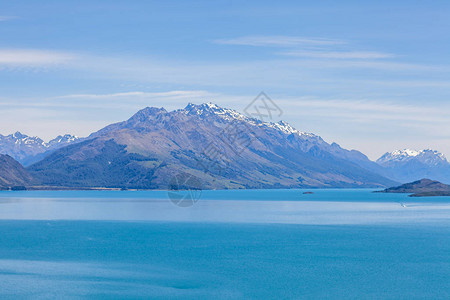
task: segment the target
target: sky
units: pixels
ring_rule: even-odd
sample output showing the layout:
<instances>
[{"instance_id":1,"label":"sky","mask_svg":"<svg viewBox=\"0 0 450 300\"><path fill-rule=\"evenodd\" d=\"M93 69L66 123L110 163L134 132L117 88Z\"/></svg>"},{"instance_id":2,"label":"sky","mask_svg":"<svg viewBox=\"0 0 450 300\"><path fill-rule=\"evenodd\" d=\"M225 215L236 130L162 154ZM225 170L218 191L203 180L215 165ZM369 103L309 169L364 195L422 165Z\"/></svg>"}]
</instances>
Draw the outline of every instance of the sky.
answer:
<instances>
[{"instance_id":1,"label":"sky","mask_svg":"<svg viewBox=\"0 0 450 300\"><path fill-rule=\"evenodd\" d=\"M450 1L233 1L21 1L0 2L0 134L6 135L18 131L48 140L64 133L86 136L109 124L127 119L137 111L148 106L164 107L169 110L183 108L189 103L213 102L221 106L242 111L263 90L284 113L272 121L285 120L301 131L312 132L349 149L358 149L374 160L386 152L398 149L436 149L450 157Z\"/></svg>"}]
</instances>

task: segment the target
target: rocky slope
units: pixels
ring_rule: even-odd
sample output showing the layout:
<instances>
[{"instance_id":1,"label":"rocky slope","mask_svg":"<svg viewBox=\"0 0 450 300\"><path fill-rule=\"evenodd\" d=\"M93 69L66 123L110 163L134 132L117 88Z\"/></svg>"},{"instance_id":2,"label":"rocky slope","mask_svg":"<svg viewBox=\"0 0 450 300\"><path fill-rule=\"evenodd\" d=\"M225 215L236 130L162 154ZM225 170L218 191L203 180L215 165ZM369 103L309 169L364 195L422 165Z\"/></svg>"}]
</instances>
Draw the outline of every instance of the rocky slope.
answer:
<instances>
[{"instance_id":1,"label":"rocky slope","mask_svg":"<svg viewBox=\"0 0 450 300\"><path fill-rule=\"evenodd\" d=\"M186 108L169 112L162 108L145 108L126 121L110 125L93 134L87 140L57 150L41 161L29 167L29 171L44 184L66 186L94 186L136 188L157 188L166 189L171 179L179 174L187 174L196 178L203 188L279 188L302 187L364 187L391 186L396 183L370 170L380 167L359 152L346 150L335 144L329 144L316 135L299 131L285 122L265 123L258 120L249 118L235 111L219 107L211 103L199 105L189 104Z\"/></svg>"},{"instance_id":2,"label":"rocky slope","mask_svg":"<svg viewBox=\"0 0 450 300\"><path fill-rule=\"evenodd\" d=\"M22 165L9 156L0 154L0 189L8 189L12 187L25 186L29 185L32 181L30 174L24 169Z\"/></svg>"}]
</instances>

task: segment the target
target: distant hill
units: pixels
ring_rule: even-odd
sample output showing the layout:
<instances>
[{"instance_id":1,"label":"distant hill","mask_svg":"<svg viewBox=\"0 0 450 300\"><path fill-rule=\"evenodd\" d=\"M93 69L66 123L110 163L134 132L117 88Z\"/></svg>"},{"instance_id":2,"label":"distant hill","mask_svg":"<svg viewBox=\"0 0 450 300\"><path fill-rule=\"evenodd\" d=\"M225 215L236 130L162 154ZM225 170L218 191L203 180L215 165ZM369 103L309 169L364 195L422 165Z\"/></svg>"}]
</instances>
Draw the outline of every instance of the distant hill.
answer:
<instances>
[{"instance_id":1,"label":"distant hill","mask_svg":"<svg viewBox=\"0 0 450 300\"><path fill-rule=\"evenodd\" d=\"M42 159L53 151L73 143L80 141L78 137L68 134L61 136L59 136L47 143L38 137L33 137L18 132L6 136L0 135L0 154L6 154L11 156L25 166L29 165Z\"/></svg>"},{"instance_id":2,"label":"distant hill","mask_svg":"<svg viewBox=\"0 0 450 300\"><path fill-rule=\"evenodd\" d=\"M0 155L0 189L8 189L12 187L23 186L27 186L32 182L32 178L28 172L24 168L21 164L16 161L11 157L7 155Z\"/></svg>"},{"instance_id":3,"label":"distant hill","mask_svg":"<svg viewBox=\"0 0 450 300\"><path fill-rule=\"evenodd\" d=\"M442 153L434 150L422 150L418 151L407 149L403 150L398 150L384 154L376 162L386 170L383 174L399 182L409 182L421 179L422 178L433 178L443 182L450 183L450 164Z\"/></svg>"},{"instance_id":4,"label":"distant hill","mask_svg":"<svg viewBox=\"0 0 450 300\"><path fill-rule=\"evenodd\" d=\"M450 185L447 185L440 182L428 179L422 179L414 182L401 185L402 186L388 188L379 192L390 193L411 193L413 197L430 196L450 196Z\"/></svg>"},{"instance_id":5,"label":"distant hill","mask_svg":"<svg viewBox=\"0 0 450 300\"><path fill-rule=\"evenodd\" d=\"M286 122L268 123L247 117L235 111L222 108L210 102L200 105L189 104L186 108L169 112L162 108L145 108L126 121L110 125L93 134L83 141L56 150L41 161L28 167L29 172L38 179L42 185L84 187L100 186L105 187L156 189L166 189L172 178L178 174L187 174L196 178L204 189L244 188L345 187L379 187L396 185L395 182L375 172L381 168L360 152L347 150L334 143L330 145L317 135L298 131Z\"/></svg>"}]
</instances>

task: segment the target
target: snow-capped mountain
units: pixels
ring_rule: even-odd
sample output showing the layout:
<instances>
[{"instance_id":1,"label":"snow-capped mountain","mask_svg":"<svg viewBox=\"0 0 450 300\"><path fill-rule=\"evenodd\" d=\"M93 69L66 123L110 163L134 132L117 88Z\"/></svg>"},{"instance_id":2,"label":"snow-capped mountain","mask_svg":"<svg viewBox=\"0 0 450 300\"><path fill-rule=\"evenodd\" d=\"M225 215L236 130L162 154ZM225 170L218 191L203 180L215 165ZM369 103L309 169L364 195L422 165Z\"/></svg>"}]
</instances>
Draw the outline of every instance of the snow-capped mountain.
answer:
<instances>
[{"instance_id":1,"label":"snow-capped mountain","mask_svg":"<svg viewBox=\"0 0 450 300\"><path fill-rule=\"evenodd\" d=\"M76 136L68 134L64 134L66 135L56 137L56 138L49 141L48 144L46 144L49 149L52 149L59 148L66 145L71 144L80 140L80 138Z\"/></svg>"},{"instance_id":2,"label":"snow-capped mountain","mask_svg":"<svg viewBox=\"0 0 450 300\"><path fill-rule=\"evenodd\" d=\"M44 156L50 152L65 146L76 142L80 140L78 137L67 134L63 136L59 136L47 143L38 137L29 136L18 132L4 136L0 134L0 154L5 154L9 155L24 165L28 165L42 159Z\"/></svg>"},{"instance_id":3,"label":"snow-capped mountain","mask_svg":"<svg viewBox=\"0 0 450 300\"><path fill-rule=\"evenodd\" d=\"M213 103L210 102L199 105L194 104L190 103L183 109L178 110L178 111L187 115L197 115L203 117L212 116L223 119L228 122L232 122L237 120L245 122L252 126L266 127L276 129L286 134L295 134L301 136L316 138L321 138L311 133L302 132L296 129L286 122L284 121L280 121L276 123L270 122L264 122L258 119L247 117L247 116L236 111L231 109L223 108Z\"/></svg>"},{"instance_id":4,"label":"snow-capped mountain","mask_svg":"<svg viewBox=\"0 0 450 300\"><path fill-rule=\"evenodd\" d=\"M134 188L166 188L172 177L181 173L197 177L203 188L260 188L305 187L370 187L394 185L394 181L388 179L370 170L370 168L381 168L360 152L346 150L335 144L328 144L319 136L297 130L285 122L271 123L248 117L231 109L222 108L212 103L205 103L200 105L188 104L185 108L169 112L163 108L148 107L139 111L126 121L110 125L92 134L82 143L58 150L41 161L29 167L29 171L45 185L88 187L95 186Z\"/></svg>"},{"instance_id":5,"label":"snow-capped mountain","mask_svg":"<svg viewBox=\"0 0 450 300\"><path fill-rule=\"evenodd\" d=\"M276 123L270 122L264 122L258 119L248 117L234 110L220 107L213 103L210 102L199 105L197 105L190 103L183 109L178 110L178 111L187 115L196 115L203 118L210 117L219 118L226 122L230 122L241 121L246 123L250 126L256 126L265 129L274 129L288 135L292 134L312 142L311 144L323 144L325 143L320 136L310 133L303 132L296 129L286 122L284 121L280 121Z\"/></svg>"},{"instance_id":6,"label":"snow-capped mountain","mask_svg":"<svg viewBox=\"0 0 450 300\"><path fill-rule=\"evenodd\" d=\"M383 165L388 165L392 163L412 161L410 160L416 160L430 166L445 165L449 164L444 154L434 150L429 149L423 150L418 150L405 149L403 150L398 150L386 153L381 157L376 162Z\"/></svg>"},{"instance_id":7,"label":"snow-capped mountain","mask_svg":"<svg viewBox=\"0 0 450 300\"><path fill-rule=\"evenodd\" d=\"M83 140L67 134L46 142L37 137L30 137L19 132L6 136L0 135L0 154L8 154L26 166L38 162L39 169L31 168L37 176L47 175L46 184L71 185L71 171L64 176L56 175L65 169L92 175L96 178L85 179L77 177L80 181L74 185L120 186L125 182L125 187L153 188L163 188L170 176L178 170L183 170L200 176L206 187L215 188L246 187L343 187L389 185L395 181L406 182L418 180L426 177L450 183L450 164L442 153L432 150L399 150L387 153L375 162L371 161L360 151L343 149L339 144L325 142L320 136L298 130L285 121L267 122L252 118L231 109L223 108L213 103L195 104L190 103L184 108L169 112L162 108L148 107L139 111L126 121L109 125ZM210 159L228 167L216 176L201 173L196 166L199 160L205 159L205 151L212 145L221 149L226 157ZM232 135L236 126L245 131L240 133L252 141L247 145L231 145L224 133ZM114 173L108 174L114 164L114 160L121 162ZM76 143L75 147L59 152L60 148ZM59 153L49 158L49 153ZM63 179L67 182L53 182ZM81 167L77 164L85 160Z\"/></svg>"},{"instance_id":8,"label":"snow-capped mountain","mask_svg":"<svg viewBox=\"0 0 450 300\"><path fill-rule=\"evenodd\" d=\"M418 180L424 178L429 178L450 183L450 164L446 158L445 155L437 151L429 149L423 150L417 150L405 149L403 150L396 150L385 154L377 160L378 164L386 169L389 173L391 178L403 182L408 182Z\"/></svg>"},{"instance_id":9,"label":"snow-capped mountain","mask_svg":"<svg viewBox=\"0 0 450 300\"><path fill-rule=\"evenodd\" d=\"M341 147L336 143L329 144L316 134L305 132L298 130L285 121L273 122L264 122L258 119L248 117L245 115L231 109L223 108L213 103L210 102L199 105L189 103L184 109L180 109L179 112L189 115L196 115L205 117L210 116L222 119L227 122L242 121L251 126L257 126L264 130L275 130L288 136L292 136L301 141L301 142L296 145L304 152L310 151L312 148L316 147L321 150L329 153L339 158L350 161L370 171L380 174L384 176L384 170L377 164L368 159L368 157L362 153L356 150L348 150Z\"/></svg>"}]
</instances>

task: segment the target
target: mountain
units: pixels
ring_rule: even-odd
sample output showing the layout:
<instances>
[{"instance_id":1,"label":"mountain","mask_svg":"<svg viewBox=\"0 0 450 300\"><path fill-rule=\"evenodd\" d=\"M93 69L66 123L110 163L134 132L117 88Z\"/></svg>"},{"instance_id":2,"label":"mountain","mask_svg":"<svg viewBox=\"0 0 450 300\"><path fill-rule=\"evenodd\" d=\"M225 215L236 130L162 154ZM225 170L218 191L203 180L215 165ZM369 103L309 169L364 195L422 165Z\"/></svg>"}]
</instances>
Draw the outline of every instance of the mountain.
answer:
<instances>
[{"instance_id":1,"label":"mountain","mask_svg":"<svg viewBox=\"0 0 450 300\"><path fill-rule=\"evenodd\" d=\"M379 192L388 193L412 193L414 197L433 196L450 196L450 185L447 185L440 182L428 179L422 179L414 182L401 185L402 186L388 188Z\"/></svg>"},{"instance_id":2,"label":"mountain","mask_svg":"<svg viewBox=\"0 0 450 300\"><path fill-rule=\"evenodd\" d=\"M80 141L80 138L76 136L68 134L66 134L62 136L60 135L57 137L49 141L46 145L49 151L50 150L55 150L73 143Z\"/></svg>"},{"instance_id":3,"label":"mountain","mask_svg":"<svg viewBox=\"0 0 450 300\"><path fill-rule=\"evenodd\" d=\"M51 152L67 145L81 140L78 137L67 134L63 136L59 136L48 143L46 143L38 137L34 137L28 136L19 132L5 136L0 134L0 153L9 155L18 161L23 165L27 166L42 159Z\"/></svg>"},{"instance_id":4,"label":"mountain","mask_svg":"<svg viewBox=\"0 0 450 300\"><path fill-rule=\"evenodd\" d=\"M240 188L340 187L364 187L391 186L396 183L361 166L380 167L359 152L342 149L339 145L326 143L323 139L316 135L299 131L285 122L267 123L243 115L233 110L222 108L210 102L200 105L189 104L185 108L169 112L162 108L148 107L138 112L126 121L110 125L94 133L85 140L56 150L41 161L32 165L27 169L44 185L82 187L118 187L127 188L166 189L173 178L180 175L192 177L204 189Z\"/></svg>"},{"instance_id":5,"label":"mountain","mask_svg":"<svg viewBox=\"0 0 450 300\"><path fill-rule=\"evenodd\" d=\"M4 155L0 154L0 189L7 189L12 187L21 186L25 186L31 183L32 179L29 173L25 170L23 166L8 155Z\"/></svg>"},{"instance_id":6,"label":"mountain","mask_svg":"<svg viewBox=\"0 0 450 300\"><path fill-rule=\"evenodd\" d=\"M384 168L385 168L389 177L401 182L408 182L418 180L422 178L432 178L441 181L450 183L450 164L442 153L432 150L422 150L418 151L407 149L403 150L399 150L384 154L384 155L377 160L377 163Z\"/></svg>"}]
</instances>

